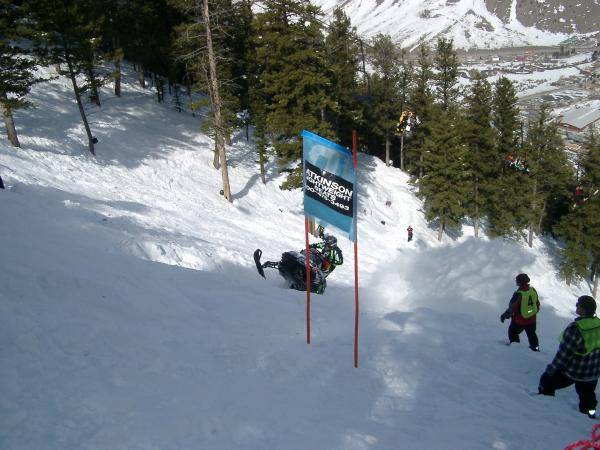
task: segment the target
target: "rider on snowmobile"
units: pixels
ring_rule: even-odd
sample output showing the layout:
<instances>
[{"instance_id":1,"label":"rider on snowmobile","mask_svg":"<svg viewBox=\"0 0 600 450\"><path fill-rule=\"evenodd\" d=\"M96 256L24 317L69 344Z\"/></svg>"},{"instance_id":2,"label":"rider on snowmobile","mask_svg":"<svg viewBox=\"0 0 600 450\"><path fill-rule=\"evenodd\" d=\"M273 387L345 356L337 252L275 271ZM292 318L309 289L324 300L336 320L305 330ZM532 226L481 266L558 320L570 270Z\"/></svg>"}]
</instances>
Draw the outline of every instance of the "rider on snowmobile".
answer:
<instances>
[{"instance_id":1,"label":"rider on snowmobile","mask_svg":"<svg viewBox=\"0 0 600 450\"><path fill-rule=\"evenodd\" d=\"M322 242L310 245L311 277L311 291L320 294L324 292L326 285L326 277L334 270L336 266L343 264L343 258L342 253L337 244L337 238L332 235L322 235ZM283 253L282 258L279 262L267 261L261 265L257 260L257 267L260 266L259 271L263 277L262 268L277 268L282 276L291 282L290 288L298 290L306 290L305 277L305 250L298 252L292 251ZM259 254L258 259L262 253L258 250Z\"/></svg>"},{"instance_id":2,"label":"rider on snowmobile","mask_svg":"<svg viewBox=\"0 0 600 450\"><path fill-rule=\"evenodd\" d=\"M322 237L322 242L310 245L310 248L315 248L324 256L321 270L326 277L334 270L336 266L343 264L343 256L341 251L337 245L337 237L327 234Z\"/></svg>"}]
</instances>

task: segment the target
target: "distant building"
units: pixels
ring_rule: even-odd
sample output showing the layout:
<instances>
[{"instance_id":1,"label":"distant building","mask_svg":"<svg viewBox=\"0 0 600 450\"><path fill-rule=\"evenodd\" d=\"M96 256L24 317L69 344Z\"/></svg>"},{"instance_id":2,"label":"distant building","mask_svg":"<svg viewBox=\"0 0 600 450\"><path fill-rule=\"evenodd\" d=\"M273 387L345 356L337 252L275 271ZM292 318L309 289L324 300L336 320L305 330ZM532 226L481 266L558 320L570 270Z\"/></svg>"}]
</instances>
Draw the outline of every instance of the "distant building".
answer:
<instances>
[{"instance_id":1,"label":"distant building","mask_svg":"<svg viewBox=\"0 0 600 450\"><path fill-rule=\"evenodd\" d=\"M594 127L596 131L600 131L600 106L595 106L570 109L558 117L557 125L560 130L565 134L568 139L578 142L584 142L585 138L591 127Z\"/></svg>"}]
</instances>

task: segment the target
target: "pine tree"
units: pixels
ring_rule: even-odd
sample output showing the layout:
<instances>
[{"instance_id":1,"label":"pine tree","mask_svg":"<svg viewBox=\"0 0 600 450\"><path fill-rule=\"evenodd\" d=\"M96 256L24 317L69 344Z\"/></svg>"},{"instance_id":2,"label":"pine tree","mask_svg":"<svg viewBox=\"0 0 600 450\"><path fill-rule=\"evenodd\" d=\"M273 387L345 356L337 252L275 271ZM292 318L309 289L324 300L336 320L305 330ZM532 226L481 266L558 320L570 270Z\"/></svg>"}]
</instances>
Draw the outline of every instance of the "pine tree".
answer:
<instances>
[{"instance_id":1,"label":"pine tree","mask_svg":"<svg viewBox=\"0 0 600 450\"><path fill-rule=\"evenodd\" d=\"M0 0L0 109L2 110L7 136L13 146L20 147L13 117L13 111L32 105L25 99L32 86L42 80L33 74L36 64L36 60L26 57L26 51L18 45L18 41L24 37L25 32L21 21L23 13L22 8L7 0Z\"/></svg>"},{"instance_id":2,"label":"pine tree","mask_svg":"<svg viewBox=\"0 0 600 450\"><path fill-rule=\"evenodd\" d=\"M195 0L173 0L172 5L176 7L183 17L184 21L176 27L175 56L184 63L188 79L193 80L190 90L206 95L190 104L193 110L209 106L212 113L202 124L201 129L215 139L213 166L217 169L222 168L219 153L215 112L211 89L210 63L208 58L207 31L203 17L203 3ZM220 0L214 4L214 18L211 22L210 30L216 67L216 75L219 82L218 86L220 102L219 108L221 124L219 128L225 142L229 143L232 130L237 123L237 113L240 108L241 97L247 95L243 88L238 84L242 74L234 75L238 63L237 58L233 56L231 29L240 27L235 26L236 20L235 14L236 10L227 0Z\"/></svg>"},{"instance_id":3,"label":"pine tree","mask_svg":"<svg viewBox=\"0 0 600 450\"><path fill-rule=\"evenodd\" d=\"M127 40L128 32L130 25L127 20L129 0L98 0L95 4L97 8L102 8L106 16L106 19L102 37L105 54L105 58L113 63L114 69L110 75L114 83L114 92L117 97L121 97L121 84L122 72L121 68L124 57L124 44Z\"/></svg>"},{"instance_id":4,"label":"pine tree","mask_svg":"<svg viewBox=\"0 0 600 450\"><path fill-rule=\"evenodd\" d=\"M267 0L264 4L264 11L256 16L256 58L259 62L260 71L256 76L260 78L261 91L256 95L265 102L265 116L266 132L270 139L278 157L279 171L289 173L288 178L282 185L283 189L299 187L301 183L301 167L297 165L302 153L301 141L299 135L304 128L326 137L333 137L332 128L325 116L325 110L333 108L333 102L327 94L330 81L327 76L323 29L320 9L308 3L292 0Z\"/></svg>"},{"instance_id":5,"label":"pine tree","mask_svg":"<svg viewBox=\"0 0 600 450\"><path fill-rule=\"evenodd\" d=\"M426 143L431 133L431 126L432 122L434 98L430 88L430 83L433 78L429 47L423 42L419 47L419 51L417 63L415 70L414 83L411 98L411 102L414 112L420 123L416 128L412 138L412 147L409 152L410 158L415 161L416 173L417 178L422 178L424 171L423 161Z\"/></svg>"},{"instance_id":6,"label":"pine tree","mask_svg":"<svg viewBox=\"0 0 600 450\"><path fill-rule=\"evenodd\" d=\"M427 220L438 220L438 239L441 240L443 232L447 226L455 227L460 226L461 220L466 216L472 177L469 168L468 149L462 131L464 127L463 118L459 114L457 99L458 94L457 83L457 58L451 42L440 38L436 49L435 66L438 103L430 107L429 128L429 136L424 140L422 168L424 175L418 179L419 194L424 200L425 213Z\"/></svg>"},{"instance_id":7,"label":"pine tree","mask_svg":"<svg viewBox=\"0 0 600 450\"><path fill-rule=\"evenodd\" d=\"M88 150L95 155L94 144L96 140L91 131L87 119L83 103L82 94L86 91L87 86L78 82L78 75L85 74L90 63L90 59L94 51L94 45L98 40L101 33L102 18L96 17L90 17L89 11L93 9L87 0L28 0L26 4L35 33L37 53L49 63L56 65L59 69L59 74L67 76L71 81L76 101L88 140Z\"/></svg>"},{"instance_id":8,"label":"pine tree","mask_svg":"<svg viewBox=\"0 0 600 450\"><path fill-rule=\"evenodd\" d=\"M223 195L228 202L231 198L225 144L228 136L226 113L222 99L224 90L220 82L223 68L217 63L218 52L213 40L213 30L217 28L211 16L208 0L198 2L194 0L179 0L173 3L186 17L187 21L178 28L179 37L177 41L179 52L183 57L195 77L200 80L205 80L205 87L208 92L212 116L211 127L214 133L215 148L213 162L214 168L220 168L223 181ZM220 17L218 12L214 17ZM216 38L218 33L214 33Z\"/></svg>"},{"instance_id":9,"label":"pine tree","mask_svg":"<svg viewBox=\"0 0 600 450\"><path fill-rule=\"evenodd\" d=\"M474 76L474 82L466 96L466 102L464 136L468 151L467 166L469 171L471 187L467 198L468 204L468 215L473 219L475 236L478 237L480 221L484 216L485 206L492 197L493 190L491 186L498 176L498 167L497 156L494 145L494 132L491 125L492 113L492 107L491 103L492 95L491 86L479 72Z\"/></svg>"},{"instance_id":10,"label":"pine tree","mask_svg":"<svg viewBox=\"0 0 600 450\"><path fill-rule=\"evenodd\" d=\"M485 214L488 218L488 233L494 236L510 235L525 228L527 224L527 210L529 206L524 193L529 192L528 188L523 188L529 181L526 174L517 171L507 166L505 162L508 155L518 156L518 137L519 125L516 92L512 83L507 77L501 77L494 86L492 119L495 132L495 141L497 172L497 177L491 186L492 190L490 200L487 204Z\"/></svg>"},{"instance_id":11,"label":"pine tree","mask_svg":"<svg viewBox=\"0 0 600 450\"><path fill-rule=\"evenodd\" d=\"M398 88L399 90L400 114L405 111L409 111L413 112L410 105L409 98L413 80L413 67L411 62L406 57L406 53L403 48L401 51L401 71ZM400 164L400 168L403 172L405 169L405 164L404 143L405 133L402 133L400 137L400 151L399 156Z\"/></svg>"},{"instance_id":12,"label":"pine tree","mask_svg":"<svg viewBox=\"0 0 600 450\"><path fill-rule=\"evenodd\" d=\"M351 26L351 21L341 8L336 8L333 13L333 19L327 29L327 35L325 40L326 64L331 79L329 92L333 102L329 114L335 135L341 144L350 147L352 139L352 130L357 127L361 113L361 109L356 100L358 89L357 77L359 70L359 48L358 39L355 28Z\"/></svg>"},{"instance_id":13,"label":"pine tree","mask_svg":"<svg viewBox=\"0 0 600 450\"><path fill-rule=\"evenodd\" d=\"M431 136L426 140L423 160L424 174L418 181L418 196L423 198L425 216L428 221L438 221L438 240L442 239L443 232L448 227L458 227L467 213L466 204L470 188L470 177L467 165L467 149L460 131L461 123L444 112L440 108L436 108L432 116L431 127Z\"/></svg>"},{"instance_id":14,"label":"pine tree","mask_svg":"<svg viewBox=\"0 0 600 450\"><path fill-rule=\"evenodd\" d=\"M437 88L437 96L442 110L446 113L451 113L457 108L457 99L459 92L457 87L458 79L458 58L456 52L453 47L453 41L441 37L437 42L435 61L435 67L437 72L435 76L435 81Z\"/></svg>"},{"instance_id":15,"label":"pine tree","mask_svg":"<svg viewBox=\"0 0 600 450\"><path fill-rule=\"evenodd\" d=\"M369 52L369 61L373 69L371 77L371 86L373 101L368 110L368 117L375 133L384 139L385 145L385 157L386 165L390 164L390 151L393 135L401 110L399 94L399 87L401 76L401 54L389 35L378 35L372 40Z\"/></svg>"},{"instance_id":16,"label":"pine tree","mask_svg":"<svg viewBox=\"0 0 600 450\"><path fill-rule=\"evenodd\" d=\"M145 88L147 84L146 76L151 73L167 76L171 73L172 65L171 53L173 44L172 40L175 25L183 21L177 9L173 4L180 0L128 0L122 5L123 9L120 15L126 26L119 31L124 32L119 36L121 40L120 46L123 50L124 58L138 66L139 84ZM200 2L195 2L196 9L201 7Z\"/></svg>"},{"instance_id":17,"label":"pine tree","mask_svg":"<svg viewBox=\"0 0 600 450\"><path fill-rule=\"evenodd\" d=\"M569 166L564 150L564 146L555 124L550 121L546 106L542 105L536 120L530 123L523 155L529 170L528 182L530 207L527 212L529 227L528 245L532 247L534 230L541 234L543 221L548 213L548 206L557 199L564 198L568 191L568 186L573 183L572 170Z\"/></svg>"},{"instance_id":18,"label":"pine tree","mask_svg":"<svg viewBox=\"0 0 600 450\"><path fill-rule=\"evenodd\" d=\"M583 189L584 195L573 204L571 212L563 217L555 231L565 240L565 247L563 253L564 258L561 270L568 282L579 277L586 278L590 277L593 284L592 294L597 297L598 289L598 278L600 274L600 145L595 134L591 131L586 143L586 153L582 162L582 174L579 184Z\"/></svg>"}]
</instances>

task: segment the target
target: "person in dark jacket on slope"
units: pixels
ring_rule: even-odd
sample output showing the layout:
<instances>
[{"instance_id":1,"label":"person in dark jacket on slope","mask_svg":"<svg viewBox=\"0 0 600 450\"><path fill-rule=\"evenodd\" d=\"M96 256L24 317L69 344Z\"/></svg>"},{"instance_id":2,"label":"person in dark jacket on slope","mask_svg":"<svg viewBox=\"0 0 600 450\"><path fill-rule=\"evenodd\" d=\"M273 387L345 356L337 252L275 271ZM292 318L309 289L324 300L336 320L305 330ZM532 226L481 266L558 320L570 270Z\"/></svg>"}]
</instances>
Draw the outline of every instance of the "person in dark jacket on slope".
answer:
<instances>
[{"instance_id":1,"label":"person in dark jacket on slope","mask_svg":"<svg viewBox=\"0 0 600 450\"><path fill-rule=\"evenodd\" d=\"M525 330L529 343L530 349L534 351L539 351L539 342L536 333L536 317L540 308L540 304L537 292L533 287L529 285L530 280L527 274L521 273L515 279L518 290L514 292L507 309L500 317L501 323L507 319L512 318L508 330L509 345L514 342L520 342L519 334Z\"/></svg>"},{"instance_id":2,"label":"person in dark jacket on slope","mask_svg":"<svg viewBox=\"0 0 600 450\"><path fill-rule=\"evenodd\" d=\"M600 375L600 319L595 316L596 302L592 296L582 296L577 299L576 308L576 313L579 317L569 324L563 332L558 350L554 358L540 378L538 390L540 394L554 396L556 390L564 388L574 384L579 398L579 411L587 415L591 418L595 418L597 402L595 391Z\"/></svg>"}]
</instances>

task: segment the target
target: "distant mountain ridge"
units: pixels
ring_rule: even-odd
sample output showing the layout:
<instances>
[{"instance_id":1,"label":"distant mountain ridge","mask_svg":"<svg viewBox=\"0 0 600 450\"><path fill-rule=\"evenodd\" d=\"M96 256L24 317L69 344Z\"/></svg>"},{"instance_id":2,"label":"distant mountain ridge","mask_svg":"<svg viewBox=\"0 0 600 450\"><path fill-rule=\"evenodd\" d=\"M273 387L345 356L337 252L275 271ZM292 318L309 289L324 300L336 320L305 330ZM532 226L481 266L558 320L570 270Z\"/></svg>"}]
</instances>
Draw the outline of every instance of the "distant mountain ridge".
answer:
<instances>
[{"instance_id":1,"label":"distant mountain ridge","mask_svg":"<svg viewBox=\"0 0 600 450\"><path fill-rule=\"evenodd\" d=\"M556 33L593 33L599 31L600 17L600 1L596 0L515 0L485 0L486 7L504 22L508 23L512 5L516 2L516 17L524 26L533 27Z\"/></svg>"},{"instance_id":2,"label":"distant mountain ridge","mask_svg":"<svg viewBox=\"0 0 600 450\"><path fill-rule=\"evenodd\" d=\"M442 36L454 39L456 48L495 48L534 45L556 45L573 36L596 35L600 37L598 26L600 22L600 0L314 0L328 15L337 5L343 8L362 35L371 36L381 33L389 34L404 47L413 48L422 40L428 41Z\"/></svg>"}]
</instances>

